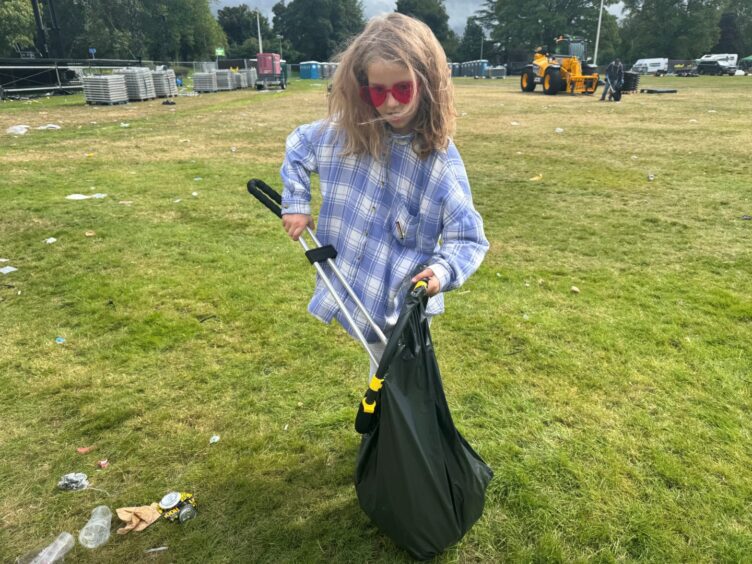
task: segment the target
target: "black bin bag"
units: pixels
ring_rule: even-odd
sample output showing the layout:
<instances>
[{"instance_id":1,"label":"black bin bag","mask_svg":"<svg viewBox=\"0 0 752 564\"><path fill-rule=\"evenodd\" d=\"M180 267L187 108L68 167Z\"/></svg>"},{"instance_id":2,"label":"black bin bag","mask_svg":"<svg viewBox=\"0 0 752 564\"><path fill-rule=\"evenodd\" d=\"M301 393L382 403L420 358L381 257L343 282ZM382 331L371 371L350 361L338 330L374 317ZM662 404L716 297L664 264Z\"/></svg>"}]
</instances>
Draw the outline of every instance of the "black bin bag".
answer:
<instances>
[{"instance_id":1,"label":"black bin bag","mask_svg":"<svg viewBox=\"0 0 752 564\"><path fill-rule=\"evenodd\" d=\"M376 377L383 379L375 408L362 440L357 460L355 481L359 504L380 530L417 559L429 559L459 541L482 514L486 489L494 474L455 428L445 397L425 312L426 301L425 292L412 291L407 297L405 305L380 362ZM362 406L358 418L364 416Z\"/></svg>"}]
</instances>

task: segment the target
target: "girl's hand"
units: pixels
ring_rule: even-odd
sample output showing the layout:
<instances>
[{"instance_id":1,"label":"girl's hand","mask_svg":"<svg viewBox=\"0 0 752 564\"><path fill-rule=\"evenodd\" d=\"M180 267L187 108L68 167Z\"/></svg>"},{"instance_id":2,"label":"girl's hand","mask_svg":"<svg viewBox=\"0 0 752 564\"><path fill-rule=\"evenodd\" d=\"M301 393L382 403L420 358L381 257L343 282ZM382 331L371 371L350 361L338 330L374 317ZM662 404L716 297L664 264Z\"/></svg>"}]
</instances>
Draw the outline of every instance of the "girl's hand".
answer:
<instances>
[{"instance_id":1,"label":"girl's hand","mask_svg":"<svg viewBox=\"0 0 752 564\"><path fill-rule=\"evenodd\" d=\"M428 278L428 286L426 292L429 297L436 295L440 292L440 284L439 279L435 277L434 273L431 268L426 268L411 279L411 282L414 284L420 280L424 278Z\"/></svg>"},{"instance_id":2,"label":"girl's hand","mask_svg":"<svg viewBox=\"0 0 752 564\"><path fill-rule=\"evenodd\" d=\"M292 239L292 240L297 241L299 237L305 230L307 226L314 230L314 221L311 215L303 214L286 214L282 216L283 228Z\"/></svg>"}]
</instances>

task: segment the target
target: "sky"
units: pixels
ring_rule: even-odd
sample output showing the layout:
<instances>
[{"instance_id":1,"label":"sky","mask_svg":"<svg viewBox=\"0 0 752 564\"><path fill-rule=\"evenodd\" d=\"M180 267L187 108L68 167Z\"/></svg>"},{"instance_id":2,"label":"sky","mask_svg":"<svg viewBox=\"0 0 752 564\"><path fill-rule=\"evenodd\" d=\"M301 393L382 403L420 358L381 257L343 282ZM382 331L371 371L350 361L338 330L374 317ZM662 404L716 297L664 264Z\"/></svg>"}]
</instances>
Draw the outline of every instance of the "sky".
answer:
<instances>
[{"instance_id":1,"label":"sky","mask_svg":"<svg viewBox=\"0 0 752 564\"><path fill-rule=\"evenodd\" d=\"M449 26L460 36L464 31L468 17L472 16L484 6L484 0L445 0L445 6L449 19ZM270 23L273 16L271 9L279 0L219 0L213 7L215 12L222 7L246 4L252 9L257 8L268 17ZM384 12L393 12L396 6L396 0L362 0L366 19ZM621 13L621 3L607 9L614 14L618 17Z\"/></svg>"},{"instance_id":2,"label":"sky","mask_svg":"<svg viewBox=\"0 0 752 564\"><path fill-rule=\"evenodd\" d=\"M449 20L449 26L459 34L463 32L468 18L483 6L484 0L445 0L445 5ZM280 0L219 0L213 7L214 11L226 6L234 6L246 4L252 9L257 8L271 20L273 15L270 9ZM384 12L394 12L396 5L396 0L362 0L366 19Z\"/></svg>"}]
</instances>

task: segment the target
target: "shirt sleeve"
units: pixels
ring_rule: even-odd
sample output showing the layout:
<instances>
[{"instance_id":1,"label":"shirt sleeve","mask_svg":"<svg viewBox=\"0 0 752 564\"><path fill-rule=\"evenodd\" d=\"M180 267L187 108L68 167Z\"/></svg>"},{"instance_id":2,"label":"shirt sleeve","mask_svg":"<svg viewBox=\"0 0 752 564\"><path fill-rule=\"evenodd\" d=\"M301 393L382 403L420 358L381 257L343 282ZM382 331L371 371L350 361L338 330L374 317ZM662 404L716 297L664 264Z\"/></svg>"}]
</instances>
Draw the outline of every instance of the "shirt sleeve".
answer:
<instances>
[{"instance_id":1,"label":"shirt sleeve","mask_svg":"<svg viewBox=\"0 0 752 564\"><path fill-rule=\"evenodd\" d=\"M447 170L442 177L441 182L446 183L446 194L443 209L443 226L441 236L442 241L439 249L432 259L429 266L440 281L440 291L449 291L459 287L478 269L489 247L484 231L482 218L474 207L471 193L464 166L458 157L449 161Z\"/></svg>"},{"instance_id":2,"label":"shirt sleeve","mask_svg":"<svg viewBox=\"0 0 752 564\"><path fill-rule=\"evenodd\" d=\"M285 158L280 171L283 184L282 199L282 214L311 214L310 202L311 198L310 183L310 174L318 171L318 164L311 137L318 124L308 124L297 128L287 137Z\"/></svg>"}]
</instances>

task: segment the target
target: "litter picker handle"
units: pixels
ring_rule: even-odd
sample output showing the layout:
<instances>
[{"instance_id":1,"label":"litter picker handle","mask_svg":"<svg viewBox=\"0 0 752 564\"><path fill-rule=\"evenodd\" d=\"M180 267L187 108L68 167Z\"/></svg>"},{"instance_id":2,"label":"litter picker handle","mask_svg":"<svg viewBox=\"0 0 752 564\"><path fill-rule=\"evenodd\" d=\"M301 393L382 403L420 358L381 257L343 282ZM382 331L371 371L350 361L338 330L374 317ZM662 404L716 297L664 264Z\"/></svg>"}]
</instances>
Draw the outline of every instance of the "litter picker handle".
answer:
<instances>
[{"instance_id":1,"label":"litter picker handle","mask_svg":"<svg viewBox=\"0 0 752 564\"><path fill-rule=\"evenodd\" d=\"M248 182L247 187L249 193L258 199L258 200L278 217L281 218L282 216L280 204L281 204L281 196L264 182L257 179L253 179Z\"/></svg>"},{"instance_id":2,"label":"litter picker handle","mask_svg":"<svg viewBox=\"0 0 752 564\"><path fill-rule=\"evenodd\" d=\"M253 179L248 182L253 183L256 187L261 189L266 195L277 203L281 205L282 201L281 195L262 180L258 179Z\"/></svg>"}]
</instances>

